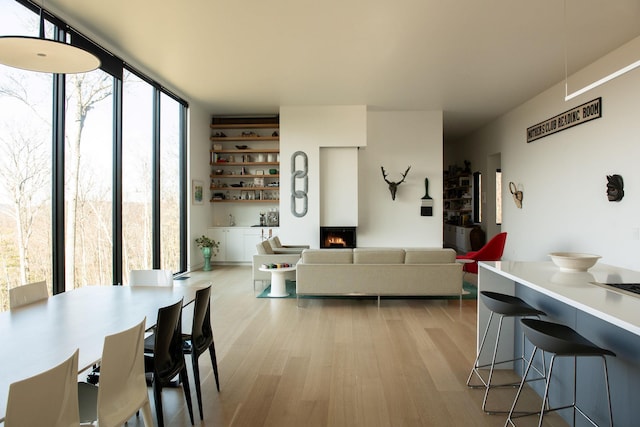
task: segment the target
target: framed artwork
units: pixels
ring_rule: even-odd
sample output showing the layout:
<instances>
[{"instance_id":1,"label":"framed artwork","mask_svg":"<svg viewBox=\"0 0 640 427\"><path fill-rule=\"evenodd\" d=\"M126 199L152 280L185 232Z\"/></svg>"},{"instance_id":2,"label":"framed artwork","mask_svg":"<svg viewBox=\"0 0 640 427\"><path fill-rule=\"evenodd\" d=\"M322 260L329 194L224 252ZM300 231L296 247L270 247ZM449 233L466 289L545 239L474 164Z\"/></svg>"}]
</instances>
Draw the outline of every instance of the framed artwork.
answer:
<instances>
[{"instance_id":1,"label":"framed artwork","mask_svg":"<svg viewBox=\"0 0 640 427\"><path fill-rule=\"evenodd\" d=\"M199 205L203 204L204 186L203 181L197 180L193 180L192 183L192 203L195 205Z\"/></svg>"}]
</instances>

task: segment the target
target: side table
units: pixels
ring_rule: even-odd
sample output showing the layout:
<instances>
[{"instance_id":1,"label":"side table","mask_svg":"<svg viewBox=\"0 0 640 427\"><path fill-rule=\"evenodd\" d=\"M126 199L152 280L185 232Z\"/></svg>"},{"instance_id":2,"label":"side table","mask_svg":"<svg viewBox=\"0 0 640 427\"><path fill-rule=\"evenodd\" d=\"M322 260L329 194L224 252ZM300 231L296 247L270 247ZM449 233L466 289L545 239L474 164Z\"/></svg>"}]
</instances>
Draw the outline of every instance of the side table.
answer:
<instances>
[{"instance_id":1,"label":"side table","mask_svg":"<svg viewBox=\"0 0 640 427\"><path fill-rule=\"evenodd\" d=\"M286 297L290 295L286 290L285 277L285 272L296 271L296 266L294 265L290 267L270 268L260 267L258 270L271 273L271 289L268 295L270 297Z\"/></svg>"}]
</instances>

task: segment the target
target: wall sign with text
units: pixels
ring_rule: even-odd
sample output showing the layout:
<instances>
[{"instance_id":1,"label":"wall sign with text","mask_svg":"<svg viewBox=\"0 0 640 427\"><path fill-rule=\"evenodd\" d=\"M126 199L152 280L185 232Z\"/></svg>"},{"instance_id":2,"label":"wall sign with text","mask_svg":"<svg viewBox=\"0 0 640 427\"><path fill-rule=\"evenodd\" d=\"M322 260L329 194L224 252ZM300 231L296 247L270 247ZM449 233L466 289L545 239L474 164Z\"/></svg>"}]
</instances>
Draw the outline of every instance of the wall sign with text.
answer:
<instances>
[{"instance_id":1,"label":"wall sign with text","mask_svg":"<svg viewBox=\"0 0 640 427\"><path fill-rule=\"evenodd\" d=\"M602 97L598 98L583 104L537 124L527 128L527 143L529 143L542 138L601 117L602 115Z\"/></svg>"}]
</instances>

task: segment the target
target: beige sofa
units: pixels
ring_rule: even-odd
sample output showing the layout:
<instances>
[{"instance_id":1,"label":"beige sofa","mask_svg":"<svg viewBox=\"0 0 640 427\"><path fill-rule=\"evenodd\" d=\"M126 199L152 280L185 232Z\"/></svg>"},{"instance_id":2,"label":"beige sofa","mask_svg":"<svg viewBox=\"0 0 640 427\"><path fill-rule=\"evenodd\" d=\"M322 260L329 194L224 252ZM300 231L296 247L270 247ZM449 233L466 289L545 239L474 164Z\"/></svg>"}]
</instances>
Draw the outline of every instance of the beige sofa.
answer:
<instances>
[{"instance_id":1,"label":"beige sofa","mask_svg":"<svg viewBox=\"0 0 640 427\"><path fill-rule=\"evenodd\" d=\"M452 249L430 248L356 248L354 249L308 249L303 251L301 259L297 264L296 279L296 291L298 295L369 295L378 296L378 304L381 296L461 296L463 280L462 265L456 262L456 252Z\"/></svg>"},{"instance_id":2,"label":"beige sofa","mask_svg":"<svg viewBox=\"0 0 640 427\"><path fill-rule=\"evenodd\" d=\"M271 273L258 270L262 264L281 263L295 264L299 261L301 256L300 251L293 253L274 253L269 241L265 240L256 245L257 254L253 256L252 263L252 273L254 292L256 288L256 282L270 283L271 277ZM292 280L296 280L295 271L287 273L286 279Z\"/></svg>"}]
</instances>

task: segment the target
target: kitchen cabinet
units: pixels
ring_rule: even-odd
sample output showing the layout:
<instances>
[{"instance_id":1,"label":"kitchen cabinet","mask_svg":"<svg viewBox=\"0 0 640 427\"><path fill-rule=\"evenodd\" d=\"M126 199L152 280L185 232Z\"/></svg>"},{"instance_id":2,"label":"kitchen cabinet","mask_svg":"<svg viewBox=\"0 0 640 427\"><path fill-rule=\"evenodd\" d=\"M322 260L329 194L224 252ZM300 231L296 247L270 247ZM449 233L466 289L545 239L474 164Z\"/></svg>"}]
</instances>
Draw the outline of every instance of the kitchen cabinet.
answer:
<instances>
[{"instance_id":1,"label":"kitchen cabinet","mask_svg":"<svg viewBox=\"0 0 640 427\"><path fill-rule=\"evenodd\" d=\"M219 249L216 257L212 257L212 262L219 263L244 263L251 262L254 254L256 254L256 245L267 238L277 235L278 228L272 227L245 227L236 226L232 227L210 227L207 233L208 237L220 242Z\"/></svg>"},{"instance_id":2,"label":"kitchen cabinet","mask_svg":"<svg viewBox=\"0 0 640 427\"><path fill-rule=\"evenodd\" d=\"M466 227L449 224L444 224L443 231L444 238L443 240L444 246L452 248L461 253L465 253L472 250L470 237L473 227Z\"/></svg>"}]
</instances>

